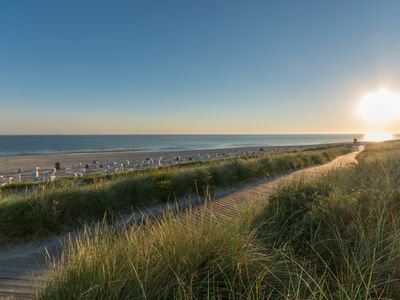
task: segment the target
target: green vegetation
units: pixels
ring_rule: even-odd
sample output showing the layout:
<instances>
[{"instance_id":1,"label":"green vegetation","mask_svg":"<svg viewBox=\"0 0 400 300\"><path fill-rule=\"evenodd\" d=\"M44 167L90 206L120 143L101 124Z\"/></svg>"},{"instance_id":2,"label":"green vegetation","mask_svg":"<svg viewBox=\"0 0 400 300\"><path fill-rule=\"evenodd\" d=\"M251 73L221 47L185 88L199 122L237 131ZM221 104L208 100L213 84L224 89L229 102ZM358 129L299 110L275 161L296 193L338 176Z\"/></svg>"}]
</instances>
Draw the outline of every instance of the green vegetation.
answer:
<instances>
[{"instance_id":1,"label":"green vegetation","mask_svg":"<svg viewBox=\"0 0 400 300\"><path fill-rule=\"evenodd\" d=\"M53 181L27 182L10 184L4 186L0 186L0 202L3 197L19 195L25 195L37 190L44 191L42 190L63 189L79 186L83 186L102 183L124 179L139 175L147 175L155 170L153 169L141 169L137 170L118 173L102 174L104 173L93 173L80 177L61 177ZM257 155L243 158L228 158L208 161L192 162L163 167L155 168L158 170L169 171L183 169L190 169L194 167L201 167L214 166L218 165L222 162L241 162L258 158L275 157L284 154L305 154L298 157L304 160L296 162L292 167L290 161L285 162L281 168L289 172L295 168L307 167L311 164L316 164L323 163L334 158L338 155L344 154L350 151L349 145L337 146L320 146L308 150L300 151L295 150L272 154ZM268 176L262 169L260 175Z\"/></svg>"},{"instance_id":2,"label":"green vegetation","mask_svg":"<svg viewBox=\"0 0 400 300\"><path fill-rule=\"evenodd\" d=\"M116 214L146 205L149 206L160 201L173 201L181 197L189 197L193 195L204 195L206 190L227 187L257 178L267 178L306 167L326 162L340 155L351 151L348 146L339 146L311 151L263 155L247 158L226 159L217 161L146 170L111 176L89 176L83 180L69 179L64 179L51 183L28 186L12 186L3 191L3 200L0 200L0 244L12 242L16 240L44 236L68 228L75 227L83 221L90 221L102 219L106 215L111 218ZM24 196L24 189L30 191Z\"/></svg>"},{"instance_id":3,"label":"green vegetation","mask_svg":"<svg viewBox=\"0 0 400 300\"><path fill-rule=\"evenodd\" d=\"M140 227L134 226L115 232L103 230L83 234L81 238L70 244L50 274L50 280L39 293L39 299L265 299L400 299L400 281L398 268L400 261L400 222L398 217L400 209L400 141L368 145L367 150L358 157L359 164L337 171L310 182L298 182L281 188L263 204L244 212L230 223L220 222L218 216L206 213L196 218L191 212L178 216L166 215L163 219Z\"/></svg>"}]
</instances>

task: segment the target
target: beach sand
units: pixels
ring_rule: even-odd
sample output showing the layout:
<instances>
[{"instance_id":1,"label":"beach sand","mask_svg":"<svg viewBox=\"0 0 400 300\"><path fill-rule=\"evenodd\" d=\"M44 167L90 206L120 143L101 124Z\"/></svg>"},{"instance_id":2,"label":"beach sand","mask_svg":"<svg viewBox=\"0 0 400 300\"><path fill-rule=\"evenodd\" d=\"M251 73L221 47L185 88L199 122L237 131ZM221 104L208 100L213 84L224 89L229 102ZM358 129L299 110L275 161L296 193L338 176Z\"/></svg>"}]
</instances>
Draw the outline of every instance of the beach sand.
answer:
<instances>
[{"instance_id":1,"label":"beach sand","mask_svg":"<svg viewBox=\"0 0 400 300\"><path fill-rule=\"evenodd\" d=\"M53 170L56 162L60 163L61 170L65 170L66 166L74 166L74 168L87 165L94 169L93 160L104 166L109 165L119 165L128 161L131 166L151 160L158 165L159 158L163 157L162 161L164 165L171 164L175 164L174 157L180 157L179 162L183 162L205 160L222 158L227 157L244 156L254 154L260 154L266 152L271 152L310 149L317 147L326 146L326 144L321 145L278 146L252 147L243 147L223 149L195 150L169 151L154 151L150 152L134 151L106 152L58 154L27 156L0 157L0 175L7 176L15 176L17 172L18 168L22 168L24 177L31 176L33 170L38 167L42 170Z\"/></svg>"}]
</instances>

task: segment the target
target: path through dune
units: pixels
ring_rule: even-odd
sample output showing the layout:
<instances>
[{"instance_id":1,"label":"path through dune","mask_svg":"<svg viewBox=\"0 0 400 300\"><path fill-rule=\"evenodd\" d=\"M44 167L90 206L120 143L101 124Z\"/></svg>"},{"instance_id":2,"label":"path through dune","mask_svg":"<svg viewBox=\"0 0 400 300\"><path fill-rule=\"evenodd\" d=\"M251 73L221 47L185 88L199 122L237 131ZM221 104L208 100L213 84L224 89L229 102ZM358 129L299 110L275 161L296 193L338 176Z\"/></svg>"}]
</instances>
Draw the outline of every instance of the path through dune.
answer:
<instances>
[{"instance_id":1,"label":"path through dune","mask_svg":"<svg viewBox=\"0 0 400 300\"><path fill-rule=\"evenodd\" d=\"M50 238L39 243L32 243L20 245L7 249L0 250L0 298L21 299L30 299L34 298L35 288L43 282L42 274L46 267L46 252L48 251L51 255L55 255L61 248L61 244L65 239L65 235L62 237L56 237ZM212 211L220 213L229 218L234 217L237 210L244 206L261 199L264 199L274 191L278 186L292 182L300 179L309 180L327 172L330 170L350 165L356 162L356 156L365 148L361 147L357 151L341 156L326 164L301 170L275 179L268 182L258 183L252 186L243 188L225 196L220 197L209 203L213 207Z\"/></svg>"}]
</instances>

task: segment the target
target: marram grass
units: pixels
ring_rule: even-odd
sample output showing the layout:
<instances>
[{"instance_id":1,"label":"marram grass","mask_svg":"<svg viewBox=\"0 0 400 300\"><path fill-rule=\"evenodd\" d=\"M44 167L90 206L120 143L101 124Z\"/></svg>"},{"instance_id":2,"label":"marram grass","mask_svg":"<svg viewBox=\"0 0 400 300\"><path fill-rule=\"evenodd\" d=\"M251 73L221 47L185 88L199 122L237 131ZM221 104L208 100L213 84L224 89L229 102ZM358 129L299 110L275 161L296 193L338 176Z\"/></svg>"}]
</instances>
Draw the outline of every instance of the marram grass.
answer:
<instances>
[{"instance_id":1,"label":"marram grass","mask_svg":"<svg viewBox=\"0 0 400 300\"><path fill-rule=\"evenodd\" d=\"M104 228L84 233L79 239L68 244L60 262L55 263L48 275L49 282L38 292L38 299L400 299L400 222L398 217L400 212L400 142L369 145L366 152L359 156L359 164L349 168L331 172L326 176L311 182L298 182L282 188L273 196L260 205L242 213L232 222L221 222L221 218L206 211L200 217L190 212L177 216L167 215L161 219L142 226L135 226L113 232Z\"/></svg>"},{"instance_id":2,"label":"marram grass","mask_svg":"<svg viewBox=\"0 0 400 300\"><path fill-rule=\"evenodd\" d=\"M174 201L180 198L198 194L202 196L210 190L227 187L258 178L268 178L299 169L326 162L340 155L352 151L346 146L337 146L318 150L287 153L261 155L249 158L224 159L217 161L171 167L152 169L112 176L90 176L81 180L77 180L65 178L53 183L46 183L34 186L13 186L0 190L3 195L3 200L0 196L0 244L49 235L78 226L82 221L89 222L101 219L106 215L111 218L134 208L149 207L161 201Z\"/></svg>"},{"instance_id":3,"label":"marram grass","mask_svg":"<svg viewBox=\"0 0 400 300\"><path fill-rule=\"evenodd\" d=\"M263 267L273 258L266 254L258 247L253 235L249 234L250 226L249 220L245 218L228 225L219 222L217 216L209 217L206 211L199 216L189 212L180 218L167 215L162 219L142 227L135 226L117 233L100 228L91 233L87 232L79 239L68 245L60 263L56 264L49 276L53 276L45 290L41 291L39 298L46 299L178 299L209 298L217 291L221 294L228 294L235 299L240 299L247 294L266 295L262 287L253 284L263 281L272 274Z\"/></svg>"}]
</instances>

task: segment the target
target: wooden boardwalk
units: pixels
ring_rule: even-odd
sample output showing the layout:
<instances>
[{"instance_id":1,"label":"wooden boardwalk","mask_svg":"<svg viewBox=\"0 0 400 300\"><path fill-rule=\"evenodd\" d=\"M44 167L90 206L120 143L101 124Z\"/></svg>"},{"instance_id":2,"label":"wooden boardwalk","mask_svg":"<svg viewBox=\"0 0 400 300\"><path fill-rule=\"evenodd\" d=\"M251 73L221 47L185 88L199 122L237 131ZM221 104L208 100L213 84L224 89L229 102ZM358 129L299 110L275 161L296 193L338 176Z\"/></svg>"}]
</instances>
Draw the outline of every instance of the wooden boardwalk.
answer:
<instances>
[{"instance_id":1,"label":"wooden boardwalk","mask_svg":"<svg viewBox=\"0 0 400 300\"><path fill-rule=\"evenodd\" d=\"M359 150L339 157L326 164L308 168L291 173L277 178L271 181L257 184L240 190L226 196L221 197L207 204L212 208L211 211L216 213L219 216L224 215L228 218L234 217L244 206L248 206L258 202L259 201L264 201L268 196L272 195L277 188L283 185L286 185L299 180L311 180L328 172L333 169L337 169L357 163L356 156L365 149L359 146Z\"/></svg>"},{"instance_id":2,"label":"wooden boardwalk","mask_svg":"<svg viewBox=\"0 0 400 300\"><path fill-rule=\"evenodd\" d=\"M52 255L56 255L57 251L61 249L61 243L65 241L65 237L56 237L37 243L31 243L24 245L20 245L7 249L0 250L0 299L33 299L35 296L35 288L44 282L42 275L46 268L46 256L48 252ZM234 217L238 209L262 199L264 199L269 195L278 187L300 179L309 180L329 171L335 169L355 163L357 154L363 150L361 147L358 151L341 156L330 162L324 165L309 168L292 173L278 178L268 182L259 183L242 189L216 199L207 205L212 205L212 211L219 213L223 212L226 217L230 218Z\"/></svg>"}]
</instances>

